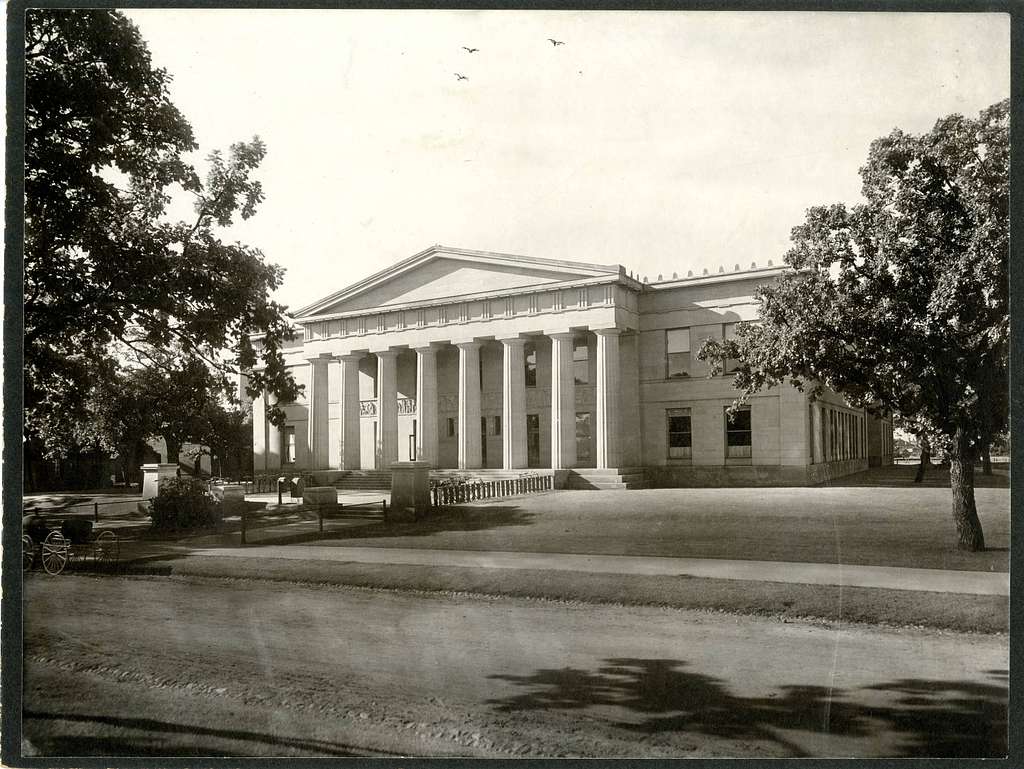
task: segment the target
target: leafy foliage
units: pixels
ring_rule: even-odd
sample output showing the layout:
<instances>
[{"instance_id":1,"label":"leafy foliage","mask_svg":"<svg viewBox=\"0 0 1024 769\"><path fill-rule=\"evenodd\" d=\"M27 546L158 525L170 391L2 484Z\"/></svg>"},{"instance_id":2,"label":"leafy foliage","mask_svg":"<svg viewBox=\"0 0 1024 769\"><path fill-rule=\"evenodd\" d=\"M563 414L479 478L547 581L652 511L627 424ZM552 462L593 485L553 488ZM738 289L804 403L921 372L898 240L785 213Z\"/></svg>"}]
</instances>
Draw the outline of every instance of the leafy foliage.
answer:
<instances>
[{"instance_id":1,"label":"leafy foliage","mask_svg":"<svg viewBox=\"0 0 1024 769\"><path fill-rule=\"evenodd\" d=\"M153 369L167 365L161 353L172 347L221 371L249 370L259 362L264 365L248 380L252 394L268 389L287 403L299 390L284 367L280 346L292 333L283 308L268 297L282 279L282 268L266 263L257 248L222 242L217 229L253 215L264 193L253 175L267 151L259 139L232 145L227 155L211 153L205 183L184 156L197 148L189 124L168 98L168 73L155 67L136 28L117 11L29 9L26 16L25 323L25 425L56 455L68 448L76 425L90 417L86 397L95 382L111 381L119 357ZM168 222L165 212L175 190L194 196L196 216L192 222ZM263 337L258 356L249 340L251 333ZM284 415L272 408L270 417L279 422Z\"/></svg>"},{"instance_id":2,"label":"leafy foliage","mask_svg":"<svg viewBox=\"0 0 1024 769\"><path fill-rule=\"evenodd\" d=\"M188 476L162 481L158 496L152 499L150 509L152 528L159 530L169 530L192 529L218 525L222 519L222 505L213 498L202 481Z\"/></svg>"},{"instance_id":3,"label":"leafy foliage","mask_svg":"<svg viewBox=\"0 0 1024 769\"><path fill-rule=\"evenodd\" d=\"M805 222L792 231L792 246L784 260L794 269L758 291L761 323L740 325L735 342L706 344L699 354L705 359L741 358L734 382L744 396L787 381L815 392L824 386L842 394L854 405L891 413L899 424L915 435L927 435L934 445L969 466L1007 422L1009 331L1008 291L1009 101L1003 101L982 111L976 121L956 114L939 120L930 132L916 137L898 130L873 142L861 172L865 202L851 207L840 204L810 208ZM963 510L973 510L972 478L958 488L954 477L954 497L971 489ZM972 548L981 541L979 525L971 543L960 542Z\"/></svg>"}]
</instances>

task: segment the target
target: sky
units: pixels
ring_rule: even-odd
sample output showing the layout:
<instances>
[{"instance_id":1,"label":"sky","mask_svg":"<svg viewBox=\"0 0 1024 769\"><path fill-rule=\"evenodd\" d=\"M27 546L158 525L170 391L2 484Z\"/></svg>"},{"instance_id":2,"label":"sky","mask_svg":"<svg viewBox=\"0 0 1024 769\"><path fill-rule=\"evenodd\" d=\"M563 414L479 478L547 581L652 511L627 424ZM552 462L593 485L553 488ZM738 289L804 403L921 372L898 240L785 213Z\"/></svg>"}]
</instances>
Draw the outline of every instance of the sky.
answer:
<instances>
[{"instance_id":1,"label":"sky","mask_svg":"<svg viewBox=\"0 0 1024 769\"><path fill-rule=\"evenodd\" d=\"M267 198L255 217L232 227L225 237L256 247L287 271L275 298L296 310L436 243L464 248L624 266L648 278L782 261L791 232L811 205L858 201L861 167L871 141L898 127L913 134L927 131L939 117L956 112L971 115L1009 95L1009 18L1006 14L350 10L133 9L124 12L138 25L156 64L172 74L171 97L192 125L203 156L259 134L269 152L258 173Z\"/></svg>"}]
</instances>

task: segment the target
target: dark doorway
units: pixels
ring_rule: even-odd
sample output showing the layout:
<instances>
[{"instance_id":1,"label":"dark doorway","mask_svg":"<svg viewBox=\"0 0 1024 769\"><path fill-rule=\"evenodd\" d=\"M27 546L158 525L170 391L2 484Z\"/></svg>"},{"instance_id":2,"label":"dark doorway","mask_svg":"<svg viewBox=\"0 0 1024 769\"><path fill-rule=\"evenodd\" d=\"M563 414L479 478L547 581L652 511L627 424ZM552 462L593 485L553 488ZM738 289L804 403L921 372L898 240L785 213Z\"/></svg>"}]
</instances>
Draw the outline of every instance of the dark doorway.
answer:
<instances>
[{"instance_id":1,"label":"dark doorway","mask_svg":"<svg viewBox=\"0 0 1024 769\"><path fill-rule=\"evenodd\" d=\"M540 421L539 414L526 414L527 426L527 463L529 468L535 468L540 467Z\"/></svg>"}]
</instances>

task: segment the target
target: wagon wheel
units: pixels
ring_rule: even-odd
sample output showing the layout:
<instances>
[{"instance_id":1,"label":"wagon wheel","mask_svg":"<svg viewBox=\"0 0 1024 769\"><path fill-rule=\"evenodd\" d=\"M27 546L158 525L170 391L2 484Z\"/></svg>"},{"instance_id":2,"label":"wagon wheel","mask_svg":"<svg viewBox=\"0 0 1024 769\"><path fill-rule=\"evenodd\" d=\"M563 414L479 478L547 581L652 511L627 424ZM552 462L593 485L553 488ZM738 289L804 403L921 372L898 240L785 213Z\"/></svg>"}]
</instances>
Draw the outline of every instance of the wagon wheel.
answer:
<instances>
[{"instance_id":1,"label":"wagon wheel","mask_svg":"<svg viewBox=\"0 0 1024 769\"><path fill-rule=\"evenodd\" d=\"M94 559L106 567L110 567L118 561L119 553L119 542L116 533L109 530L105 530L99 534L94 543Z\"/></svg>"},{"instance_id":2,"label":"wagon wheel","mask_svg":"<svg viewBox=\"0 0 1024 769\"><path fill-rule=\"evenodd\" d=\"M54 530L48 534L42 545L42 560L44 569L48 574L55 575L60 574L64 569L70 557L70 548L67 540L60 531Z\"/></svg>"},{"instance_id":3,"label":"wagon wheel","mask_svg":"<svg viewBox=\"0 0 1024 769\"><path fill-rule=\"evenodd\" d=\"M23 534L22 541L23 570L29 570L33 565L35 558L35 544L31 536L27 534Z\"/></svg>"}]
</instances>

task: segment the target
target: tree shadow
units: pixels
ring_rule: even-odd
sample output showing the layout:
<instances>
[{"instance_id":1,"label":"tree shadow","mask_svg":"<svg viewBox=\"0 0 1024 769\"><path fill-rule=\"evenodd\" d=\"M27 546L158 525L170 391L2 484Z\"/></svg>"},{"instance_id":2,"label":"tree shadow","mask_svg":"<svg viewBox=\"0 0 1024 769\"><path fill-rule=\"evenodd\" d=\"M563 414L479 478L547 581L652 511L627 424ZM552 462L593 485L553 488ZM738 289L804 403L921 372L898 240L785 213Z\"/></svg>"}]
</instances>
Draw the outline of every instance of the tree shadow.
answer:
<instances>
[{"instance_id":1,"label":"tree shadow","mask_svg":"<svg viewBox=\"0 0 1024 769\"><path fill-rule=\"evenodd\" d=\"M1007 747L1007 686L963 681L951 682L907 679L851 691L814 686L783 686L766 697L741 697L730 693L724 681L704 674L684 671L687 662L664 659L611 658L595 672L572 668L542 669L528 676L495 675L490 678L508 682L529 691L487 703L504 713L526 710L575 710L598 706L614 706L645 717L613 722L616 727L648 735L667 732L696 733L734 739L760 740L780 745L799 758L809 754L779 732L800 731L858 738L894 731L904 735L896 755L953 757L1005 755ZM857 692L888 691L898 695L892 706L868 706L855 701Z\"/></svg>"},{"instance_id":2,"label":"tree shadow","mask_svg":"<svg viewBox=\"0 0 1024 769\"><path fill-rule=\"evenodd\" d=\"M905 488L910 489L933 488L950 489L949 466L933 465L928 469L923 480L919 483L914 483L918 465L891 465L889 466L872 468L821 482L816 486L837 488L850 487ZM993 475L985 476L979 467L975 469L974 488L1009 488L1009 476L1007 471L1001 467L995 470Z\"/></svg>"},{"instance_id":3,"label":"tree shadow","mask_svg":"<svg viewBox=\"0 0 1024 769\"><path fill-rule=\"evenodd\" d=\"M170 722L147 718L133 718L75 713L55 713L26 710L23 714L25 720L77 722L143 731L151 734L182 735L187 737L190 745L162 745L152 738L61 735L32 740L34 750L43 755L214 755L223 754L202 738L210 738L254 743L272 747L290 748L321 755L349 757L368 754L355 747L322 740L294 738L243 730L208 727Z\"/></svg>"},{"instance_id":4,"label":"tree shadow","mask_svg":"<svg viewBox=\"0 0 1024 769\"><path fill-rule=\"evenodd\" d=\"M531 525L536 517L536 513L526 512L515 506L496 506L477 507L468 506L448 508L441 512L431 513L421 520L408 522L378 522L330 533L332 539L361 539L427 536L447 532L477 532L510 527Z\"/></svg>"}]
</instances>

